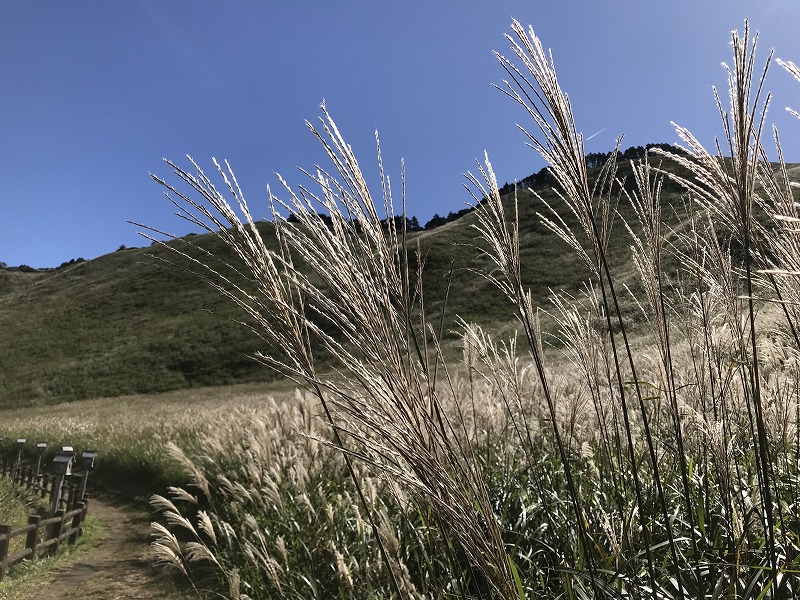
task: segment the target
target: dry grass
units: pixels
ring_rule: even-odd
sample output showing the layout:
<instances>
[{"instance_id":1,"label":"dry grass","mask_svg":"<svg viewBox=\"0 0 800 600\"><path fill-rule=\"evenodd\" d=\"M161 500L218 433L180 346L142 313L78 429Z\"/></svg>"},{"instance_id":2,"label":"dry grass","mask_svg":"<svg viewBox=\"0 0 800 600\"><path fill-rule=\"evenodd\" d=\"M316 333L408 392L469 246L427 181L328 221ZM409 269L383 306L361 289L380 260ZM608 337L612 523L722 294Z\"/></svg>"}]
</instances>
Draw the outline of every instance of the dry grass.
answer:
<instances>
[{"instance_id":1,"label":"dry grass","mask_svg":"<svg viewBox=\"0 0 800 600\"><path fill-rule=\"evenodd\" d=\"M299 382L322 409L329 434L311 433L344 466L333 480L356 491L355 509L372 525L366 563L390 565L382 582L365 574L365 596L558 597L630 598L789 597L799 590L793 563L800 549L794 516L800 496L798 484L798 289L796 208L788 169L768 163L761 141L768 98L755 68L755 41L733 32L728 107L716 96L724 133L715 153L708 152L686 129L677 128L688 149L660 154L679 167L691 218L679 231L668 230L661 216L663 172L648 159L633 165L634 191L618 182L614 153L591 186L570 102L560 87L552 60L533 31L514 23L508 39L519 66L497 55L509 78L500 88L523 108L534 124L527 141L549 162L559 199L541 219L586 265L591 276L581 297L554 295L551 316L557 325L556 339L575 368L572 373L556 372L547 363L537 309L523 284L517 206L503 203L488 157L478 177L469 177L480 205L476 227L489 268L484 275L512 301L526 343L523 352L514 340L501 343L463 322L465 375L459 377L440 351L436 324L426 321L422 272L410 273L405 232L383 227L355 158L324 108L320 128L309 126L333 163L339 181L321 169L309 179L319 190L285 188L286 202L270 194L270 203L293 214L290 222L273 213L282 249L273 253L261 242L229 167L217 169L245 222L199 168L194 176L172 165L176 174L208 207L160 180L191 220L215 230L242 257L242 270L208 261L195 263L199 275L241 307L270 350L258 356L266 365ZM179 454L204 498L188 499L185 490L173 493L200 507L196 526L165 498L154 499L173 525L193 533L193 542L182 546L163 526L157 546L164 560L188 572L191 563L212 564L234 597L245 597L256 579L266 582L258 594L280 595L302 568L276 558L286 552L286 537L274 538L272 527L283 520L257 517L287 503L263 475L230 481L218 458L198 464ZM606 258L615 219L623 219L638 279L622 287ZM348 559L334 537L350 530L348 515L340 515L341 530L323 535L340 579L324 592L350 598L357 558ZM204 508L260 496L261 507L238 517L240 562L216 542L238 526ZM644 344L634 344L621 298L631 292L642 316ZM336 377L323 376L315 370L314 355L320 348L334 360ZM774 303L782 309L783 322L771 328L757 312ZM384 214L394 214L391 186L380 166ZM249 464L253 443L239 447L232 441L237 469ZM234 284L242 277L258 282L255 295ZM298 261L310 267L320 284L294 268ZM433 566L441 540L453 540ZM627 220L616 210L619 202L631 206ZM316 214L317 208L331 214L332 228ZM283 491L297 498L298 480ZM270 539L282 539L283 547L266 548ZM292 583L290 597L308 593Z\"/></svg>"},{"instance_id":2,"label":"dry grass","mask_svg":"<svg viewBox=\"0 0 800 600\"><path fill-rule=\"evenodd\" d=\"M533 121L527 140L550 163L559 199L541 220L585 265L591 275L581 295L555 294L547 311L556 328L552 339L544 336L529 292L523 284L516 205L502 202L489 160L471 182L480 205L475 227L490 268L483 274L511 300L521 337L500 341L470 323L462 323L463 364L456 366L441 352L441 326L427 318L423 272L413 270L406 232L382 225L381 217L396 212L392 184L381 167L379 194L370 192L354 156L325 109L318 125L309 125L333 166L333 175L318 167L297 189L284 184L284 201L269 193L279 245L264 245L230 167L215 163L221 189L193 163L191 173L171 163L176 184L157 179L185 217L216 233L242 260L235 264L169 244L177 259L242 310L242 321L264 341L258 359L303 389L289 402L257 394L232 406L201 401L170 425L90 419L86 435L157 440L151 450L168 453L190 482L151 499L163 520L154 526L156 556L204 588L232 597L447 598L785 598L800 593L798 576L800 488L800 372L798 228L791 171L767 161L762 141L766 100L748 30L734 34L728 105L717 96L724 137L710 153L686 129L677 129L688 148L658 157L679 166L690 216L678 231L667 228L661 214L661 184L671 174L651 157L633 167L634 189L619 182L614 154L590 186L581 135L550 58L535 34L514 22L509 42L520 67L499 55L509 79L502 88ZM629 240L637 278L622 287L607 258L610 236L621 233ZM543 348L554 338L572 368L551 361ZM638 310L636 338L622 303L629 294ZM320 352L333 371L317 369ZM172 418L165 406L152 415Z\"/></svg>"},{"instance_id":3,"label":"dry grass","mask_svg":"<svg viewBox=\"0 0 800 600\"><path fill-rule=\"evenodd\" d=\"M138 395L80 401L51 406L19 408L0 412L0 431L6 439L27 438L31 444L41 441L47 442L51 453L62 445L73 445L77 450L94 449L100 452L91 481L131 495L144 497L186 478L164 452L168 442L178 443L187 448L194 448L198 438L213 428L215 423L237 409L262 406L276 398L279 405L293 394L293 385L271 385L267 393L262 383L236 386L185 390L156 395Z\"/></svg>"}]
</instances>

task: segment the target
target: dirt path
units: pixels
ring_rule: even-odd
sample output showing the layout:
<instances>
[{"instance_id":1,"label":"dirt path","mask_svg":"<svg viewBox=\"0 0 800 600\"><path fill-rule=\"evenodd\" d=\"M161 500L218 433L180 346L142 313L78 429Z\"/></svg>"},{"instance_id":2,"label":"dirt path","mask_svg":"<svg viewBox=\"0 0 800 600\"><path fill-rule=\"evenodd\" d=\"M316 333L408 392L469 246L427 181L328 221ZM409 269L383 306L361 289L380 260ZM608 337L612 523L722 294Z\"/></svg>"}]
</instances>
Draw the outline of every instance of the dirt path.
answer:
<instances>
[{"instance_id":1,"label":"dirt path","mask_svg":"<svg viewBox=\"0 0 800 600\"><path fill-rule=\"evenodd\" d=\"M103 531L90 549L66 560L44 578L44 583L24 600L120 600L124 599L139 600L187 599L197 597L179 589L172 583L161 576L149 566L149 516L144 510L107 499L99 500L92 499L88 512L102 521Z\"/></svg>"}]
</instances>

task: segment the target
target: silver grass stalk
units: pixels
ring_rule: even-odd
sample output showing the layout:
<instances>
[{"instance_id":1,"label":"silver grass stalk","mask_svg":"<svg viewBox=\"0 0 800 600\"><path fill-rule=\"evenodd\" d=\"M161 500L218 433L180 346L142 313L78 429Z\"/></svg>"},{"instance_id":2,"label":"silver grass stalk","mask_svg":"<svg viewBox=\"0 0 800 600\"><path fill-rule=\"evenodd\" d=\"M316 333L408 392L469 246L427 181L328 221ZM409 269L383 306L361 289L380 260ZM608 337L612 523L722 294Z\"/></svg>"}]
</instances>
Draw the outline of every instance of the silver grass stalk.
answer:
<instances>
[{"instance_id":1,"label":"silver grass stalk","mask_svg":"<svg viewBox=\"0 0 800 600\"><path fill-rule=\"evenodd\" d=\"M435 375L441 368L447 388L456 389L442 362L441 349L422 312L412 305L417 285L409 278L404 231L384 227L355 157L324 108L320 128L308 125L335 167L338 180L321 168L306 174L320 191L314 192L303 186L294 190L284 183L287 200L280 200L269 191L278 250L270 250L264 242L229 166L216 168L244 221L222 193L194 163L195 175L170 163L176 176L203 200L198 201L156 177L186 218L214 233L234 251L242 266L222 263L207 254L199 260L177 245L166 246L179 256L175 259L234 302L244 313L249 326L264 340L266 350L255 355L257 359L316 393L332 425L337 448L376 467L381 473L405 483L419 498L430 504L473 565L481 571L498 597L518 598L517 589L500 530L475 457L442 406ZM316 371L314 352L321 348L335 358L334 377L324 377ZM394 213L391 187L381 168L383 210L388 217ZM319 282L313 281L294 264L301 260ZM317 214L318 209L330 214L331 226ZM282 217L278 209L290 212L292 220ZM330 335L320 322L338 333Z\"/></svg>"},{"instance_id":2,"label":"silver grass stalk","mask_svg":"<svg viewBox=\"0 0 800 600\"><path fill-rule=\"evenodd\" d=\"M762 136L770 95L765 93L763 87L772 56L771 51L760 74L756 76L755 53L758 35L750 41L749 24L746 20L743 35L732 31L733 66L723 65L728 73L729 105L727 110L715 89L714 93L725 136L722 144L717 140L715 154L711 154L689 131L676 125L676 131L688 147L688 154L665 153L690 172L692 177L676 177L715 218L733 233L742 245L744 257L744 282L747 301L747 329L749 333L748 348L742 348L742 377L752 398L747 406L753 413L753 442L757 450L759 483L762 509L761 514L768 536L769 560L772 577L777 576L777 558L774 525L771 461L762 399L757 346L753 281L759 257L758 249L760 228L754 216L760 172L767 168L763 163L766 156L762 144Z\"/></svg>"},{"instance_id":3,"label":"silver grass stalk","mask_svg":"<svg viewBox=\"0 0 800 600\"><path fill-rule=\"evenodd\" d=\"M634 381L633 388L637 398L659 503L663 514L674 562L678 562L669 521L669 512L660 477L654 442L625 326L616 296L615 285L605 256L614 213L612 191L616 168L616 151L612 154L592 187L589 183L582 136L578 131L569 99L560 86L551 55L546 54L532 27L527 31L515 20L511 27L515 37L507 36L513 51L524 66L524 71L499 54L498 59L510 78L500 89L520 105L536 125L536 133L525 132L530 144L549 164L550 171L557 181L559 199L577 218L591 253L577 253L586 261L589 256L601 291L622 411L624 427L630 451L634 449L628 404L620 359L626 358ZM583 246L583 242L561 221L546 220L545 224L555 230L575 248ZM638 505L643 506L643 493L638 473L635 468L632 472ZM646 542L646 553L651 585L655 586L655 572L650 545ZM622 348L618 350L612 323L615 314L622 341ZM683 585L680 576L676 582L682 594ZM594 570L590 563L593 587L595 583ZM646 538L649 534L647 523L643 523ZM631 454L631 462L635 464L637 459ZM579 502L575 496L576 513Z\"/></svg>"}]
</instances>

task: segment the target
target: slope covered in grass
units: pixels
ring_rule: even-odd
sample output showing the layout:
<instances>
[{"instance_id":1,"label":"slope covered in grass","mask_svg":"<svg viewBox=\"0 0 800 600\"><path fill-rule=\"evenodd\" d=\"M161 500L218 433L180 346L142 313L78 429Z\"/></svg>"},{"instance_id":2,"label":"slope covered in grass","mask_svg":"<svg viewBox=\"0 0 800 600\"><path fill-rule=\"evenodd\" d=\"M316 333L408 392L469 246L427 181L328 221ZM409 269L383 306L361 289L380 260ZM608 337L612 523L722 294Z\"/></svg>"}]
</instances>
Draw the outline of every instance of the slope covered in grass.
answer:
<instances>
[{"instance_id":1,"label":"slope covered in grass","mask_svg":"<svg viewBox=\"0 0 800 600\"><path fill-rule=\"evenodd\" d=\"M0 328L4 333L4 343L0 345L0 408L124 394L160 392L180 388L270 380L274 374L248 357L263 344L250 330L229 320L242 318L231 304L191 274L164 265L159 259L175 257L166 248L155 245L143 248L127 249L44 273L0 270ZM513 327L507 302L493 286L472 270L484 265L475 246L475 213L469 213L457 220L432 230L410 234L408 243L414 254L418 247L424 264L425 303L429 315L438 325L446 296L445 333L456 326L456 316L485 325ZM586 278L586 271L553 232L549 232L536 214L547 209L533 192L520 187L516 200L519 211L523 281L530 287L535 304L545 306L550 288L576 290ZM224 259L232 259L219 239L208 233L170 242L183 245L188 241ZM629 245L620 223L609 256L625 271ZM259 224L266 243L275 244L271 223ZM555 194L545 186L534 191L555 206ZM676 188L664 196L668 203L679 205ZM515 194L509 193L504 198L511 214Z\"/></svg>"}]
</instances>

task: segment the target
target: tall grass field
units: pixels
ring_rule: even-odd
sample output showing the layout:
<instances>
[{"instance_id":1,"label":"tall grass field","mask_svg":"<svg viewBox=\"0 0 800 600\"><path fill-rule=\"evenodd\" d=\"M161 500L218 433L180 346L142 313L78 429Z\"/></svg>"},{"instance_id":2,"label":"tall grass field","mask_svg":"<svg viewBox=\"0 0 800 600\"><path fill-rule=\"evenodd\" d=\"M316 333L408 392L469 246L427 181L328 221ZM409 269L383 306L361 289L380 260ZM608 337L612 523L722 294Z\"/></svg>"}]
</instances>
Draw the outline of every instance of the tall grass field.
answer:
<instances>
[{"instance_id":1,"label":"tall grass field","mask_svg":"<svg viewBox=\"0 0 800 600\"><path fill-rule=\"evenodd\" d=\"M230 327L249 328L258 344L253 358L297 387L297 392L268 398L260 392L234 402L203 400L180 424L167 425L169 414L138 424L142 460L173 485L152 497L155 561L185 574L200 595L211 598L672 599L794 598L800 595L800 226L794 167L783 162L778 133L765 125L770 96L762 85L773 56L761 57L749 26L732 33L727 92L714 93L721 121L718 143L708 150L688 130L675 126L682 147L653 149L641 160L623 163L615 151L601 167L590 169L568 97L559 83L552 59L533 30L514 22L507 37L509 55L496 54L506 79L497 86L526 116L525 141L548 162L553 190L538 194L520 189L502 197L488 156L466 182L474 197L471 250L481 266L469 275L490 281L509 327L488 329L449 314L447 303L463 273L428 283L422 240L389 216L405 214L404 173L390 177L378 155L380 185L371 190L352 151L323 104L320 120L307 125L332 166L307 172L302 183L268 191L274 237L265 242L229 164L213 162L213 173L169 162L170 178L155 178L183 215L225 244L225 254L210 253L188 238L164 244L159 257L219 292L238 311ZM586 280L535 304L519 215L535 204L539 222ZM776 60L789 75L800 81L800 67ZM666 187L680 186L680 201L661 197ZM13 431L36 429L41 418L34 417Z\"/></svg>"}]
</instances>

